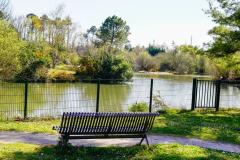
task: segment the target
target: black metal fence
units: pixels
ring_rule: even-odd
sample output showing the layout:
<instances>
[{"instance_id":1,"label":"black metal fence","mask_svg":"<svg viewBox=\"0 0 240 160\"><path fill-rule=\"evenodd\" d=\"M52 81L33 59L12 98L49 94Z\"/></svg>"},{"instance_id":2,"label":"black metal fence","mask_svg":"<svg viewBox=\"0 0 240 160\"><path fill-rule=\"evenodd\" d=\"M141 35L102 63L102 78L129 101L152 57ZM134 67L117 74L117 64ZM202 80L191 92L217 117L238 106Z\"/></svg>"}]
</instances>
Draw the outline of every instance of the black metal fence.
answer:
<instances>
[{"instance_id":1,"label":"black metal fence","mask_svg":"<svg viewBox=\"0 0 240 160\"><path fill-rule=\"evenodd\" d=\"M81 85L72 83L53 83L55 84L47 83L0 83L0 119L20 118L37 117L54 117L59 115L65 111L84 111L84 108L78 106L83 106L87 107L86 111L95 111L96 89L96 84L86 84L89 90L91 88L91 94L84 98L84 93L82 93L86 90L86 86Z\"/></svg>"},{"instance_id":2,"label":"black metal fence","mask_svg":"<svg viewBox=\"0 0 240 160\"><path fill-rule=\"evenodd\" d=\"M230 86L238 88L239 87L240 89L240 81L232 81L214 80L203 80L193 79L192 95L192 99L191 110L193 110L196 108L215 108L217 112L219 109L220 105L224 105L228 104L226 103L219 104L222 102L230 102L235 100L227 99L225 98L228 97L233 97L234 95L224 93L222 94L221 90L223 90L225 86L225 88ZM240 106L236 106L234 107L238 107Z\"/></svg>"},{"instance_id":3,"label":"black metal fence","mask_svg":"<svg viewBox=\"0 0 240 160\"><path fill-rule=\"evenodd\" d=\"M96 80L91 83L87 82L65 83L10 83L0 82L0 119L43 117L56 117L61 116L63 112L128 112L130 106L136 103L145 102L149 108L149 112L153 112L159 109L166 107L182 109L209 108L216 108L218 109L227 104L231 107L240 107L237 102L240 95L240 89L234 87L234 93L232 88L229 89L229 85L236 85L240 84L239 81L232 83L220 81L207 81L194 79L192 83L191 79L182 81L178 79L164 79L134 78L131 82L122 81ZM235 95L239 93L239 97Z\"/></svg>"},{"instance_id":4,"label":"black metal fence","mask_svg":"<svg viewBox=\"0 0 240 160\"><path fill-rule=\"evenodd\" d=\"M193 83L192 102L192 110L194 110L196 108L216 108L217 112L219 109L220 90L220 81L216 80L201 80L193 79Z\"/></svg>"},{"instance_id":5,"label":"black metal fence","mask_svg":"<svg viewBox=\"0 0 240 160\"><path fill-rule=\"evenodd\" d=\"M95 112L127 112L130 105L134 104L132 103L144 102L152 104L152 100L148 100L150 98L152 99L153 88L153 80L149 81L149 85L148 83L138 84L136 82L133 88L132 82L120 81L112 81L112 79L110 84L108 80L90 80L95 83L89 83L89 81L84 82L68 83L27 83L29 82L21 83L6 83L4 82L0 83L0 119L7 119L16 118L23 119L34 117L56 117L62 115L63 112L72 112L76 111ZM134 89L134 94L129 95L129 90L131 90ZM125 100L130 98L127 96L130 96L133 101ZM149 105L149 111L151 112L151 105ZM145 88L143 91L141 87Z\"/></svg>"}]
</instances>

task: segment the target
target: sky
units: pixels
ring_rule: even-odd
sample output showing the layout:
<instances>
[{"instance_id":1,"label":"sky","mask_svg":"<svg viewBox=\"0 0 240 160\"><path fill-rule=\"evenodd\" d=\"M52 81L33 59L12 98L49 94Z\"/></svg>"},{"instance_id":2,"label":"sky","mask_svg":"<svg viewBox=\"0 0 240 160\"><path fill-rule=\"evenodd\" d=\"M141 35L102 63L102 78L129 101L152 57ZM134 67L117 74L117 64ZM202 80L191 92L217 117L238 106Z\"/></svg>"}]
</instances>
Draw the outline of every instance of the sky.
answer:
<instances>
[{"instance_id":1,"label":"sky","mask_svg":"<svg viewBox=\"0 0 240 160\"><path fill-rule=\"evenodd\" d=\"M202 46L203 43L211 41L211 37L207 33L215 24L212 22L210 17L204 13L204 10L208 9L208 4L207 0L37 0L10 0L12 7L13 13L15 16L26 15L29 13L33 13L39 16L43 14L49 13L55 9L58 5L65 4L65 14L70 15L74 22L81 26L81 30L84 31L94 25L99 27L105 19L109 16L115 15L119 16L126 21L130 28L131 35L128 37L133 46L140 45L144 45L146 46L150 43L171 45L173 41L178 45L183 44L191 44L191 36L193 45Z\"/></svg>"}]
</instances>

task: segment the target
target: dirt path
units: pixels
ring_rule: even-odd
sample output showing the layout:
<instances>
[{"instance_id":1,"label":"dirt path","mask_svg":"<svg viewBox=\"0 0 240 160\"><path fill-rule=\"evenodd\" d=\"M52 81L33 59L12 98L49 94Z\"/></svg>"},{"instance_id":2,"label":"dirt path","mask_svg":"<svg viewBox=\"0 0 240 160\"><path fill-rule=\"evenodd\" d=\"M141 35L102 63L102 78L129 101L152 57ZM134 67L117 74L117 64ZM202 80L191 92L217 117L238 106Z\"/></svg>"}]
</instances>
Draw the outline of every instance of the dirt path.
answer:
<instances>
[{"instance_id":1,"label":"dirt path","mask_svg":"<svg viewBox=\"0 0 240 160\"><path fill-rule=\"evenodd\" d=\"M230 152L240 153L240 145L226 143L218 142L206 141L198 139L192 138L175 137L171 136L151 135L148 136L148 137L150 144L160 144L175 143L179 143L185 145L190 145L219 150ZM4 132L0 132L0 143L14 143L19 142L35 144L46 145L53 145L57 144L58 136L59 135L39 134L28 133L16 132L8 132L2 131ZM73 145L84 146L130 146L139 143L140 139L93 139L89 140L85 139L87 140L70 140L70 141Z\"/></svg>"}]
</instances>

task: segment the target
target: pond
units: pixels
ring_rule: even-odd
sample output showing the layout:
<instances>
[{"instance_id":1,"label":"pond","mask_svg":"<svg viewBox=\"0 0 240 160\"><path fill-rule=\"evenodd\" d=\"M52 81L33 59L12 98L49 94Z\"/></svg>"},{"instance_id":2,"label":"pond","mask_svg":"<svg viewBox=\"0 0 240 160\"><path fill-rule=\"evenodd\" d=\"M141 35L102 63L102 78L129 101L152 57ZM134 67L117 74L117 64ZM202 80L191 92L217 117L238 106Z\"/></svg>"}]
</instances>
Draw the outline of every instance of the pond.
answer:
<instances>
[{"instance_id":1,"label":"pond","mask_svg":"<svg viewBox=\"0 0 240 160\"><path fill-rule=\"evenodd\" d=\"M132 104L140 102L144 102L149 103L150 99L150 88L151 78L154 78L153 87L153 99L160 98L163 103L172 108L185 109L191 109L192 83L193 76L160 75L136 74L131 82L127 82L122 84L101 84L100 91L100 95L99 108L100 112L127 112ZM29 117L56 116L60 115L64 112L72 112L76 111L87 112L94 112L96 109L96 103L97 85L92 83L79 83L30 83L28 87L27 106L27 113ZM8 83L1 83L0 88L0 114L4 117L22 117L24 110L24 102L26 101L24 97L24 84ZM233 86L222 86L221 91L221 95L220 108L227 107L227 108L240 107L240 89ZM153 101L153 107L154 105L156 101ZM204 79L208 77L200 77Z\"/></svg>"}]
</instances>

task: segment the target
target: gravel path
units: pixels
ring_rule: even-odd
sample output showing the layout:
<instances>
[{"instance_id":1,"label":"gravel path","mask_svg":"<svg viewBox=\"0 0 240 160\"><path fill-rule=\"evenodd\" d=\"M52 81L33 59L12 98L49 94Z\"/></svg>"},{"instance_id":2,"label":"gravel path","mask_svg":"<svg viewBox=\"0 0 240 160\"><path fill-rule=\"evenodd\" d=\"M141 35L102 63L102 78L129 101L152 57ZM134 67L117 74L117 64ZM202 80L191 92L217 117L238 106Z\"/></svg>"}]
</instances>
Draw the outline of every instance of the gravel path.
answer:
<instances>
[{"instance_id":1,"label":"gravel path","mask_svg":"<svg viewBox=\"0 0 240 160\"><path fill-rule=\"evenodd\" d=\"M177 137L169 136L153 135L149 135L148 137L150 145L151 144L158 144L179 143L185 145L190 145L219 150L230 152L240 153L240 145L232 144L218 142L199 140L201 139L189 138ZM59 135L39 134L28 133L16 132L8 132L2 131L4 132L0 132L0 143L14 143L19 142L35 144L46 145L53 145L57 144L58 136ZM83 139L85 140L70 140L70 141L73 145L84 146L130 146L139 143L140 139L92 139L88 140Z\"/></svg>"}]
</instances>

